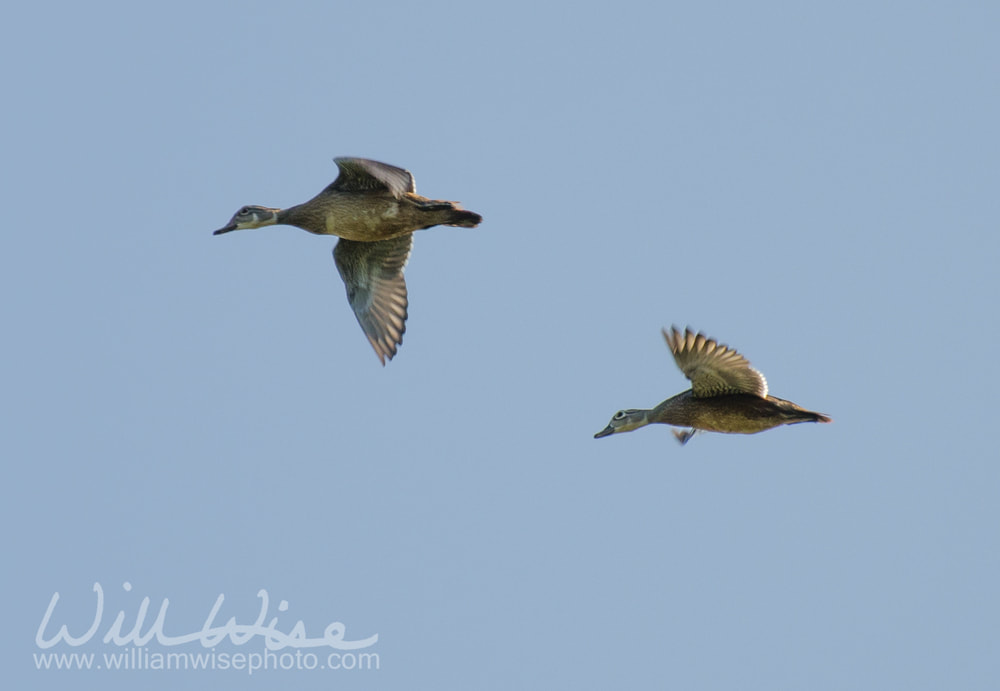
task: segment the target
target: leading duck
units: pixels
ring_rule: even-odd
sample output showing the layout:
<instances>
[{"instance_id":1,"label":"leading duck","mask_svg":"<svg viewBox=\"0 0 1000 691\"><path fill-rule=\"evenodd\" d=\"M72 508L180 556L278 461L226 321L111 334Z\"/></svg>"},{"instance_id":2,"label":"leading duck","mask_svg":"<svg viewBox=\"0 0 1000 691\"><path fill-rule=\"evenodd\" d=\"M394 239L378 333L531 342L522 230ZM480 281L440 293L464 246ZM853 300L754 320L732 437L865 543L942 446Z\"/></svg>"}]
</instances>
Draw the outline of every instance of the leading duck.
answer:
<instances>
[{"instance_id":1,"label":"leading duck","mask_svg":"<svg viewBox=\"0 0 1000 691\"><path fill-rule=\"evenodd\" d=\"M619 432L628 432L651 423L663 423L692 429L672 432L682 445L700 431L752 434L782 425L809 422L830 423L832 418L805 409L789 401L769 395L766 379L738 352L688 328L683 334L675 326L671 331L663 330L663 334L679 368L692 383L691 389L665 400L651 410L628 409L617 412L606 428L594 435L597 439Z\"/></svg>"},{"instance_id":2,"label":"leading duck","mask_svg":"<svg viewBox=\"0 0 1000 691\"><path fill-rule=\"evenodd\" d=\"M284 209L244 205L232 218L227 225L215 231L215 235L237 230L280 224L295 226L315 234L339 236L333 255L339 273L346 286L348 299L359 323L383 365L395 355L405 330L408 304L407 291L403 274L411 250L413 231L440 225L474 228L483 220L480 215L463 209L455 202L428 199L417 194L412 174L407 170L368 159L343 157L334 159L339 169L338 178L310 201Z\"/></svg>"}]
</instances>

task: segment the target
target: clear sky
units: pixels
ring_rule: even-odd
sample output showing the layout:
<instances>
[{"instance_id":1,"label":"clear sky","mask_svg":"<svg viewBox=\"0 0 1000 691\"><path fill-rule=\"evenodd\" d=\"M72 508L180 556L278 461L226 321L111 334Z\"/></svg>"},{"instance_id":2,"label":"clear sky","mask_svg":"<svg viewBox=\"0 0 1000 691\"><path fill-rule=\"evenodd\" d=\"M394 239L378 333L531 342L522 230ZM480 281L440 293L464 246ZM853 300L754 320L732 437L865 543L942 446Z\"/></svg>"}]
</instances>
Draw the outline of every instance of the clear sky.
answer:
<instances>
[{"instance_id":1,"label":"clear sky","mask_svg":"<svg viewBox=\"0 0 1000 691\"><path fill-rule=\"evenodd\" d=\"M1000 176L1000 5L991 2L683 3L397 2L22 3L7 10L1 56L6 122L0 132L6 240L2 257L3 377L4 673L15 688L584 689L995 689L1000 683L1000 470L996 441ZM420 231L407 270L411 315L399 356L383 369L352 316L326 239L287 226L211 236L244 203L283 207L306 200L335 178L334 156L365 156L411 169L421 194L458 201L486 218L480 228ZM594 441L616 409L650 406L687 388L659 333L669 324L689 325L737 348L767 377L772 393L834 417L833 425L797 425L752 436L703 434L681 448L664 425ZM126 654L263 654L267 624L322 645L284 639L283 653L315 653L324 670L36 671L43 653ZM166 599L163 635L190 639L138 645L130 632L147 597L144 634ZM321 639L332 621L360 648L344 651ZM332 650L346 666L377 658L379 669L329 669ZM97 608L96 582L103 594L102 620L88 639ZM35 637L55 592L60 596L40 637ZM81 645L57 639L60 625Z\"/></svg>"}]
</instances>

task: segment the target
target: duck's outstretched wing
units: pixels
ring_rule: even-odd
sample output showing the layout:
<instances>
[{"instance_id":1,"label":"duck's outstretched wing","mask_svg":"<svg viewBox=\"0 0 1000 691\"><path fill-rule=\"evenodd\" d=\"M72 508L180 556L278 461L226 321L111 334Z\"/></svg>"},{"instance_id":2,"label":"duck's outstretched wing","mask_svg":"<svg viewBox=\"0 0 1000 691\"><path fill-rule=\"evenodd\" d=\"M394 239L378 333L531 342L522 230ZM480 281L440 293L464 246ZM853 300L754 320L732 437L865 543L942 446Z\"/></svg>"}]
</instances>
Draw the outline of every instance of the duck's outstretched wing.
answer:
<instances>
[{"instance_id":1,"label":"duck's outstretched wing","mask_svg":"<svg viewBox=\"0 0 1000 691\"><path fill-rule=\"evenodd\" d=\"M334 159L339 169L339 174L336 180L327 187L325 191L353 192L358 193L387 191L398 199L407 193L416 193L415 183L412 174L407 170L383 163L362 158L339 157Z\"/></svg>"},{"instance_id":2,"label":"duck's outstretched wing","mask_svg":"<svg viewBox=\"0 0 1000 691\"><path fill-rule=\"evenodd\" d=\"M383 365L387 358L391 360L402 341L407 317L408 302L404 271L412 245L412 233L394 238L376 242L360 242L340 239L333 250L333 256L339 273L345 284L349 302L359 323Z\"/></svg>"},{"instance_id":3,"label":"duck's outstretched wing","mask_svg":"<svg viewBox=\"0 0 1000 691\"><path fill-rule=\"evenodd\" d=\"M767 398L767 384L763 375L751 366L749 362L736 351L688 328L683 333L674 325L670 331L663 329L663 334L679 368L692 383L692 389L694 397L708 397L730 394L749 394Z\"/></svg>"}]
</instances>

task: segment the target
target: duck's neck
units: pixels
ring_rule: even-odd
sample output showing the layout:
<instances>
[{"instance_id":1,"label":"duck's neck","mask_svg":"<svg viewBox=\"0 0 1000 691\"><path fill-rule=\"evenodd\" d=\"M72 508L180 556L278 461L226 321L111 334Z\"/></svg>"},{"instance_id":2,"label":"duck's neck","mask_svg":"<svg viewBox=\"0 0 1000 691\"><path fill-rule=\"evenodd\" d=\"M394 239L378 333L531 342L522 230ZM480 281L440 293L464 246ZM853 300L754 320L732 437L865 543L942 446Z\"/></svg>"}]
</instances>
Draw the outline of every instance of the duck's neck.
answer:
<instances>
[{"instance_id":1,"label":"duck's neck","mask_svg":"<svg viewBox=\"0 0 1000 691\"><path fill-rule=\"evenodd\" d=\"M691 397L691 391L688 390L665 400L660 403L651 410L645 411L646 415L646 424L655 423L660 423L680 425L684 425L689 424L679 414L684 408L683 401Z\"/></svg>"},{"instance_id":2,"label":"duck's neck","mask_svg":"<svg viewBox=\"0 0 1000 691\"><path fill-rule=\"evenodd\" d=\"M326 233L326 226L324 216L308 210L305 204L301 204L278 210L275 223L294 226L315 234L322 234Z\"/></svg>"},{"instance_id":3,"label":"duck's neck","mask_svg":"<svg viewBox=\"0 0 1000 691\"><path fill-rule=\"evenodd\" d=\"M276 216L276 223L286 225L297 225L295 222L295 218L298 210L298 206L294 206L284 209L278 209Z\"/></svg>"}]
</instances>

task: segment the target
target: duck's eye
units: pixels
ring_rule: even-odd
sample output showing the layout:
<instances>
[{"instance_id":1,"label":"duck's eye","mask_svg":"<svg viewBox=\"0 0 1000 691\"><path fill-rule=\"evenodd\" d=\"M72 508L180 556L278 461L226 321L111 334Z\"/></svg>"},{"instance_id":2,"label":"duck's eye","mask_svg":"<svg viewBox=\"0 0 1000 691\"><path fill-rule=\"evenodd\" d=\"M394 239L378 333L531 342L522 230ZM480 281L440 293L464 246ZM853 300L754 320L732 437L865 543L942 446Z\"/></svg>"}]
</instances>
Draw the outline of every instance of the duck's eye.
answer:
<instances>
[{"instance_id":1,"label":"duck's eye","mask_svg":"<svg viewBox=\"0 0 1000 691\"><path fill-rule=\"evenodd\" d=\"M244 206L239 210L238 215L248 215L250 212L250 207L248 206Z\"/></svg>"},{"instance_id":2,"label":"duck's eye","mask_svg":"<svg viewBox=\"0 0 1000 691\"><path fill-rule=\"evenodd\" d=\"M619 420L623 419L626 415L625 411L623 410L622 410L617 412L614 416L614 420Z\"/></svg>"}]
</instances>

